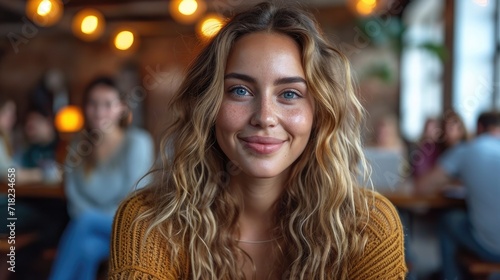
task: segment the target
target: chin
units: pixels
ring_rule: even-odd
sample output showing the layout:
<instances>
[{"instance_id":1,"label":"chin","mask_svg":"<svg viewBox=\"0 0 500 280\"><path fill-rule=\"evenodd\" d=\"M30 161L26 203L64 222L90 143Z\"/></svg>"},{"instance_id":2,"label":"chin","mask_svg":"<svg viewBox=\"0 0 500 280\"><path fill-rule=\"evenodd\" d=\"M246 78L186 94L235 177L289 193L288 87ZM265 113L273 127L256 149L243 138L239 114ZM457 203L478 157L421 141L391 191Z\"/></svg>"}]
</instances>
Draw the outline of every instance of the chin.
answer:
<instances>
[{"instance_id":1,"label":"chin","mask_svg":"<svg viewBox=\"0 0 500 280\"><path fill-rule=\"evenodd\" d=\"M242 170L248 177L255 178L263 179L276 178L284 174L285 170L276 170L263 168L259 168L257 169L253 168L253 169L246 170L244 169Z\"/></svg>"}]
</instances>

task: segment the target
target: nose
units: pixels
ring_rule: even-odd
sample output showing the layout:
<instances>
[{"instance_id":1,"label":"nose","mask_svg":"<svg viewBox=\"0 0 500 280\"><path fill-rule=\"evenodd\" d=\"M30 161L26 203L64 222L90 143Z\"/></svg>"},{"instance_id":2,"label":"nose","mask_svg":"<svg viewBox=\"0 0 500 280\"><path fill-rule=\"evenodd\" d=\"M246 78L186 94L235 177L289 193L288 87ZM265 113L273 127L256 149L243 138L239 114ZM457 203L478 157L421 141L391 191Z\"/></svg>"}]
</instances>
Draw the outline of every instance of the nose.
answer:
<instances>
[{"instance_id":1,"label":"nose","mask_svg":"<svg viewBox=\"0 0 500 280\"><path fill-rule=\"evenodd\" d=\"M255 109L251 119L251 124L254 126L267 127L271 127L276 126L278 122L277 109L272 98L273 97L262 96L262 97L255 101Z\"/></svg>"},{"instance_id":2,"label":"nose","mask_svg":"<svg viewBox=\"0 0 500 280\"><path fill-rule=\"evenodd\" d=\"M95 113L96 117L101 118L106 115L106 107L104 105L100 104L99 104L95 106Z\"/></svg>"}]
</instances>

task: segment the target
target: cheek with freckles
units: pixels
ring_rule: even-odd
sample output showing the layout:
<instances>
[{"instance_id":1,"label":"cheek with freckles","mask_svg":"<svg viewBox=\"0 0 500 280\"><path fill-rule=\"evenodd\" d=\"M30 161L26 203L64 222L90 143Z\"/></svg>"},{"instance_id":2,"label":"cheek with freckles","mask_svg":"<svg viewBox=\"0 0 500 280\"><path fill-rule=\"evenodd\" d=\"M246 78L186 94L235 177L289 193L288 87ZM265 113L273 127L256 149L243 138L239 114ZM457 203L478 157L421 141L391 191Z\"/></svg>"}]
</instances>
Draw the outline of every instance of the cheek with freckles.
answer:
<instances>
[{"instance_id":1,"label":"cheek with freckles","mask_svg":"<svg viewBox=\"0 0 500 280\"><path fill-rule=\"evenodd\" d=\"M308 109L301 108L297 108L283 113L283 119L286 120L284 123L287 127L286 128L292 136L300 137L301 139L304 137L309 138L309 135L312 129L313 115L312 108L306 108Z\"/></svg>"}]
</instances>

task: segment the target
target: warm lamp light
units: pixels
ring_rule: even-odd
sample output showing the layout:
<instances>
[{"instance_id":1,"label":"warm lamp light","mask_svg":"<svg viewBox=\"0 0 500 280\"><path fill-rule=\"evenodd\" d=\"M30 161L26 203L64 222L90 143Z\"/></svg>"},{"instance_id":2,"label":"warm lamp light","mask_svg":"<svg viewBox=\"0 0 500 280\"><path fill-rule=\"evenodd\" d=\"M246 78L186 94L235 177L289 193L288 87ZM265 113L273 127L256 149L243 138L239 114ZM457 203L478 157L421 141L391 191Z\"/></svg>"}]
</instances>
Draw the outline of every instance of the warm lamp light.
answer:
<instances>
[{"instance_id":1,"label":"warm lamp light","mask_svg":"<svg viewBox=\"0 0 500 280\"><path fill-rule=\"evenodd\" d=\"M171 0L169 6L169 10L170 14L174 20L182 24L193 24L205 13L206 9L206 3L202 0Z\"/></svg>"},{"instance_id":2,"label":"warm lamp light","mask_svg":"<svg viewBox=\"0 0 500 280\"><path fill-rule=\"evenodd\" d=\"M70 105L63 108L58 112L55 118L55 126L58 131L62 133L71 133L76 132L82 129L84 122L83 115L79 107Z\"/></svg>"},{"instance_id":3,"label":"warm lamp light","mask_svg":"<svg viewBox=\"0 0 500 280\"><path fill-rule=\"evenodd\" d=\"M191 15L195 13L198 7L198 4L196 0L184 0L180 3L179 4L178 9L180 13L187 16Z\"/></svg>"},{"instance_id":4,"label":"warm lamp light","mask_svg":"<svg viewBox=\"0 0 500 280\"><path fill-rule=\"evenodd\" d=\"M50 12L52 9L52 3L48 0L44 0L40 2L37 9L37 14L41 16L47 16Z\"/></svg>"},{"instance_id":5,"label":"warm lamp light","mask_svg":"<svg viewBox=\"0 0 500 280\"><path fill-rule=\"evenodd\" d=\"M104 17L98 10L92 9L85 9L80 11L74 16L72 24L72 29L74 34L81 39L87 41L92 41L97 39L101 36L104 31L105 23Z\"/></svg>"},{"instance_id":6,"label":"warm lamp light","mask_svg":"<svg viewBox=\"0 0 500 280\"><path fill-rule=\"evenodd\" d=\"M134 43L134 35L131 31L127 30L123 30L123 31L118 32L114 39L114 44L117 49L122 51L130 49Z\"/></svg>"},{"instance_id":7,"label":"warm lamp light","mask_svg":"<svg viewBox=\"0 0 500 280\"><path fill-rule=\"evenodd\" d=\"M214 36L219 32L223 25L224 20L218 15L216 14L209 14L201 20L198 24L197 29L197 33L203 38L208 39L213 37Z\"/></svg>"},{"instance_id":8,"label":"warm lamp light","mask_svg":"<svg viewBox=\"0 0 500 280\"><path fill-rule=\"evenodd\" d=\"M53 25L59 21L63 13L63 3L59 0L28 0L26 4L26 14L28 18L38 25L45 27Z\"/></svg>"},{"instance_id":9,"label":"warm lamp light","mask_svg":"<svg viewBox=\"0 0 500 280\"><path fill-rule=\"evenodd\" d=\"M86 16L82 21L81 26L81 31L86 34L91 34L96 31L99 22L96 16L92 15L88 15L90 16Z\"/></svg>"},{"instance_id":10,"label":"warm lamp light","mask_svg":"<svg viewBox=\"0 0 500 280\"><path fill-rule=\"evenodd\" d=\"M356 5L356 11L361 15L366 16L372 14L376 7L376 0L359 0L357 4Z\"/></svg>"},{"instance_id":11,"label":"warm lamp light","mask_svg":"<svg viewBox=\"0 0 500 280\"><path fill-rule=\"evenodd\" d=\"M348 3L348 7L356 14L362 17L365 17L372 16L377 13L381 12L381 8L387 6L390 0L348 0L347 3Z\"/></svg>"}]
</instances>

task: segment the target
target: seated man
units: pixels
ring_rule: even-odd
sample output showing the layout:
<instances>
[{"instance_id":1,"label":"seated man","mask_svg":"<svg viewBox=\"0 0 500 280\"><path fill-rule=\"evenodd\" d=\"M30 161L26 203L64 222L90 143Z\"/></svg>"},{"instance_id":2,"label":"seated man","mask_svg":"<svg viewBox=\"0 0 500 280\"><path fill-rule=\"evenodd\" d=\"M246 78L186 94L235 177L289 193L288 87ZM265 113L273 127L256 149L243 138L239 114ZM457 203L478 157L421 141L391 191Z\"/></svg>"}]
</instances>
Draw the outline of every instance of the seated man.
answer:
<instances>
[{"instance_id":1,"label":"seated man","mask_svg":"<svg viewBox=\"0 0 500 280\"><path fill-rule=\"evenodd\" d=\"M487 261L500 262L500 220L498 216L500 212L500 113L483 113L478 120L478 134L477 138L468 143L463 144L446 152L438 161L438 165L416 186L419 191L434 190L445 185L453 179L459 179L463 184L466 190L467 210L454 210L444 214L440 223L440 237L443 266L443 279L462 279L455 257L458 250L466 250Z\"/></svg>"}]
</instances>

